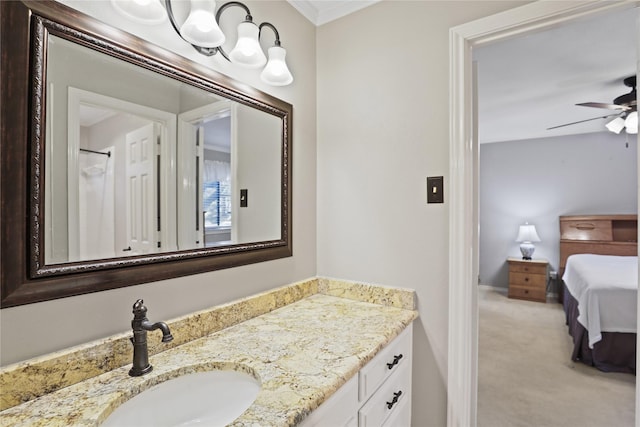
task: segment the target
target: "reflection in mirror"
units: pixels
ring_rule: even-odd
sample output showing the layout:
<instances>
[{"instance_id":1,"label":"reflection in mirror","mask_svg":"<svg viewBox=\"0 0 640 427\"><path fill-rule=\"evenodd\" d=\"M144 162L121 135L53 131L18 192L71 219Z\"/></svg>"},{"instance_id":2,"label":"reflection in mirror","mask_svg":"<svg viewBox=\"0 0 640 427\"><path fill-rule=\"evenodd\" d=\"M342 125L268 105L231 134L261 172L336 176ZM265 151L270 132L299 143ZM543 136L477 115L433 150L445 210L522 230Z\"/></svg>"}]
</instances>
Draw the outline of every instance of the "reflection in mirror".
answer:
<instances>
[{"instance_id":1,"label":"reflection in mirror","mask_svg":"<svg viewBox=\"0 0 640 427\"><path fill-rule=\"evenodd\" d=\"M48 43L47 83L48 115L46 183L48 187L45 212L45 264L52 264L122 257L281 239L281 120L277 117L127 63L55 36L50 36Z\"/></svg>"},{"instance_id":2,"label":"reflection in mirror","mask_svg":"<svg viewBox=\"0 0 640 427\"><path fill-rule=\"evenodd\" d=\"M13 182L4 181L0 198L0 234L0 308L4 308L277 259L292 256L292 198L291 185L292 105L92 18L57 2L16 1L0 2L2 69L0 102L11 107L0 109L0 121L13 125L0 127L2 142L0 168Z\"/></svg>"}]
</instances>

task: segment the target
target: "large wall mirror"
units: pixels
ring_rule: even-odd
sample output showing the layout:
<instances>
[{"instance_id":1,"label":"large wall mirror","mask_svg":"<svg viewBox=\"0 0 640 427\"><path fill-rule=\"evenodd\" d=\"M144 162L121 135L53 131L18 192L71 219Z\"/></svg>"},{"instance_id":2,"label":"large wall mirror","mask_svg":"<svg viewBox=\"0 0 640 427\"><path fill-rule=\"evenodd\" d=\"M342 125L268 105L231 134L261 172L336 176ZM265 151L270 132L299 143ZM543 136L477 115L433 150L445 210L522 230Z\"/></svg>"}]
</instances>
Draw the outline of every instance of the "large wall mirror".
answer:
<instances>
[{"instance_id":1,"label":"large wall mirror","mask_svg":"<svg viewBox=\"0 0 640 427\"><path fill-rule=\"evenodd\" d=\"M55 2L2 2L2 243L2 308L291 256L291 105L113 28Z\"/></svg>"}]
</instances>

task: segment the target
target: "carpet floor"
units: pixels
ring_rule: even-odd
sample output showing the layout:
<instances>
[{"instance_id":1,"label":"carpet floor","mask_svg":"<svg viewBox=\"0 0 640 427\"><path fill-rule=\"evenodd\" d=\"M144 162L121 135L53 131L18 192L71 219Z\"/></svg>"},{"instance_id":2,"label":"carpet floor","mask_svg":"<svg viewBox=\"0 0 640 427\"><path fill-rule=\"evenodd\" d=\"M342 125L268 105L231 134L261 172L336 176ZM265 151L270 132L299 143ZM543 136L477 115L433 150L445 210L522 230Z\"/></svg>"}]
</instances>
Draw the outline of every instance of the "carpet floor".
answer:
<instances>
[{"instance_id":1,"label":"carpet floor","mask_svg":"<svg viewBox=\"0 0 640 427\"><path fill-rule=\"evenodd\" d=\"M630 374L606 373L570 359L572 349L571 338L568 334L561 304L550 300L545 304L506 298L506 294L486 286L479 286L478 423L478 427L553 427L583 427L634 426L635 410L635 376Z\"/></svg>"}]
</instances>

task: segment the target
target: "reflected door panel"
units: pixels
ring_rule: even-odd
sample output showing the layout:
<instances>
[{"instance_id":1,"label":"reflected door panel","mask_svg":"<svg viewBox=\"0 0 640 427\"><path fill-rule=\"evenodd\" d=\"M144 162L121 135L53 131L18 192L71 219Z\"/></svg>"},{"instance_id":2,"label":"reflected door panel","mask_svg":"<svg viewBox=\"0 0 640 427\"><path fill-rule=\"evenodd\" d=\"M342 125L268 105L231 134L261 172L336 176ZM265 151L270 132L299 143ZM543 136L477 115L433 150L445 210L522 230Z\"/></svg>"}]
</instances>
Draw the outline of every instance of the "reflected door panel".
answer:
<instances>
[{"instance_id":1,"label":"reflected door panel","mask_svg":"<svg viewBox=\"0 0 640 427\"><path fill-rule=\"evenodd\" d=\"M126 208L127 222L127 241L129 245L123 251L134 255L154 252L157 245L156 240L157 225L155 175L156 156L155 149L158 136L154 124L151 123L135 131L128 133L126 137L127 155L126 159L127 193L127 204Z\"/></svg>"}]
</instances>

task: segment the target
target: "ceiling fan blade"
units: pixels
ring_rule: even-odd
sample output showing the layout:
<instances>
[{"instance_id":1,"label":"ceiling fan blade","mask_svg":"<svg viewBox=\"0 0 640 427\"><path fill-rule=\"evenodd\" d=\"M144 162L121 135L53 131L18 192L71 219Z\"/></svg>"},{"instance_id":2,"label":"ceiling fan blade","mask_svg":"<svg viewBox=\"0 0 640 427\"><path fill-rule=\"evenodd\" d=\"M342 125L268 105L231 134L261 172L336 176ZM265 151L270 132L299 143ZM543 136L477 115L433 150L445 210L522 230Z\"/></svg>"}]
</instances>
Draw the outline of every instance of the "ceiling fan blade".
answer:
<instances>
[{"instance_id":1,"label":"ceiling fan blade","mask_svg":"<svg viewBox=\"0 0 640 427\"><path fill-rule=\"evenodd\" d=\"M548 128L546 129L549 130L555 129L559 128L572 125L581 123L600 119L604 119L615 116L619 116L621 114L612 114L608 115L587 119L564 124Z\"/></svg>"},{"instance_id":2,"label":"ceiling fan blade","mask_svg":"<svg viewBox=\"0 0 640 427\"><path fill-rule=\"evenodd\" d=\"M586 103L580 103L575 105L579 106L583 106L588 107L599 108L615 110L620 110L625 111L629 109L629 107L627 106L612 104L593 102L588 102Z\"/></svg>"}]
</instances>

